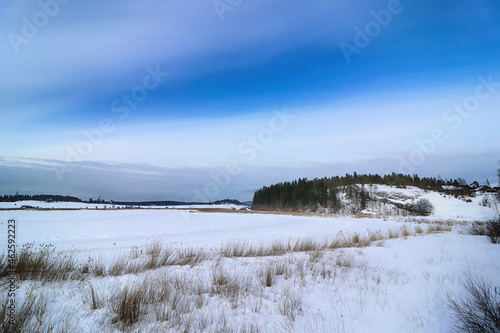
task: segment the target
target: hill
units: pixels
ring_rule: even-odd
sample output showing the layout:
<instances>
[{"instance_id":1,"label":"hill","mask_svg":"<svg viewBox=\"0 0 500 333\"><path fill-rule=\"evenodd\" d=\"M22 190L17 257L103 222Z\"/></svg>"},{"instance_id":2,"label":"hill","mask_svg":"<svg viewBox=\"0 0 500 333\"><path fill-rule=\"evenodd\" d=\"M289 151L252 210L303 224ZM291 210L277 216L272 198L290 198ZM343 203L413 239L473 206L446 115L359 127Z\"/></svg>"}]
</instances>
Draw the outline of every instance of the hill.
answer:
<instances>
[{"instance_id":1,"label":"hill","mask_svg":"<svg viewBox=\"0 0 500 333\"><path fill-rule=\"evenodd\" d=\"M444 181L433 178L421 178L417 176L387 175L383 177L375 175L359 175L355 174L338 177L309 180L305 179L277 184L263 188L255 192L252 208L256 210L267 210L290 211L335 214L367 214L389 216L430 216L444 218L464 217L471 218L491 218L495 216L497 205L494 192L475 190L452 192L450 188L464 189L470 187L453 180ZM407 185L409 182L416 185Z\"/></svg>"}]
</instances>

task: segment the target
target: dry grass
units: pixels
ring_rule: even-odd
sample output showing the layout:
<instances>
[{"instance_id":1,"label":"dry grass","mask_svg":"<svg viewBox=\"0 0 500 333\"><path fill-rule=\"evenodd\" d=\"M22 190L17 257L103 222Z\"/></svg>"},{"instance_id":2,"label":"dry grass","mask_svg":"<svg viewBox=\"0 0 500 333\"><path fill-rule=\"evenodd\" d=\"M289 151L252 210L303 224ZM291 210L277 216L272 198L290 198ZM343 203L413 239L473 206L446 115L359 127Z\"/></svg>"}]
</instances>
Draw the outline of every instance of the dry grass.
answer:
<instances>
[{"instance_id":1,"label":"dry grass","mask_svg":"<svg viewBox=\"0 0 500 333\"><path fill-rule=\"evenodd\" d=\"M103 304L100 298L98 297L96 292L92 284L91 283L89 288L90 290L90 296L92 306L91 307L92 310L96 310L102 308L103 306Z\"/></svg>"},{"instance_id":2,"label":"dry grass","mask_svg":"<svg viewBox=\"0 0 500 333\"><path fill-rule=\"evenodd\" d=\"M277 241L269 245L252 246L245 241L232 241L222 246L220 252L221 257L235 258L236 257L250 257L281 256L288 253L310 252L315 251L332 250L344 248L363 247L369 246L376 242L403 237L408 237L412 236L438 232L451 231L453 228L446 223L435 223L429 225L426 231L419 225L412 230L409 226L404 225L399 229L389 229L385 235L381 230L375 232L369 231L367 236L363 236L358 233L354 233L346 236L342 234L326 242L320 242L312 238L303 238L292 241L288 241L288 243Z\"/></svg>"},{"instance_id":3,"label":"dry grass","mask_svg":"<svg viewBox=\"0 0 500 333\"><path fill-rule=\"evenodd\" d=\"M278 276L285 276L285 278L289 277L291 275L290 272L290 268L289 270L290 263L285 260L277 259L272 260L271 264L274 270L274 274Z\"/></svg>"},{"instance_id":4,"label":"dry grass","mask_svg":"<svg viewBox=\"0 0 500 333\"><path fill-rule=\"evenodd\" d=\"M50 244L42 244L36 247L34 243L29 243L22 246L17 255L16 261L14 265L14 270L16 275L19 280L29 280L58 281L67 280L71 278L78 278L79 276L75 259L74 252L63 253L57 252L54 246ZM6 277L9 272L7 256L3 254L0 257L0 279Z\"/></svg>"},{"instance_id":5,"label":"dry grass","mask_svg":"<svg viewBox=\"0 0 500 333\"><path fill-rule=\"evenodd\" d=\"M354 214L353 217L358 219L365 218L373 218L373 215L372 214L364 213L356 213L358 214Z\"/></svg>"},{"instance_id":6,"label":"dry grass","mask_svg":"<svg viewBox=\"0 0 500 333\"><path fill-rule=\"evenodd\" d=\"M486 236L486 223L481 221L480 223L479 221L477 222L471 223L467 228L466 230L467 234L481 236Z\"/></svg>"},{"instance_id":7,"label":"dry grass","mask_svg":"<svg viewBox=\"0 0 500 333\"><path fill-rule=\"evenodd\" d=\"M312 238L301 238L303 239L298 239L293 246L290 246L290 250L294 252L304 252L317 251L323 248L325 244L322 244Z\"/></svg>"},{"instance_id":8,"label":"dry grass","mask_svg":"<svg viewBox=\"0 0 500 333\"><path fill-rule=\"evenodd\" d=\"M452 231L452 227L446 224L442 223L434 223L428 225L427 232L428 234L437 233L448 231Z\"/></svg>"},{"instance_id":9,"label":"dry grass","mask_svg":"<svg viewBox=\"0 0 500 333\"><path fill-rule=\"evenodd\" d=\"M243 210L238 210L219 208L202 208L190 209L178 209L181 210L185 210L198 212L209 213L224 213L247 214L256 214L279 215L303 216L318 216L318 214L314 213L301 212L291 211L287 211L265 210L249 210L241 209Z\"/></svg>"},{"instance_id":10,"label":"dry grass","mask_svg":"<svg viewBox=\"0 0 500 333\"><path fill-rule=\"evenodd\" d=\"M113 319L113 323L121 322L124 326L130 326L134 324L139 321L139 317L141 313L141 307L144 301L145 289L145 284L141 284L137 286L127 285L122 289L115 293L112 302L112 309L117 316Z\"/></svg>"},{"instance_id":11,"label":"dry grass","mask_svg":"<svg viewBox=\"0 0 500 333\"><path fill-rule=\"evenodd\" d=\"M500 244L500 220L492 220L494 221L482 222L474 222L467 226L466 232L471 235L487 236L493 244Z\"/></svg>"},{"instance_id":12,"label":"dry grass","mask_svg":"<svg viewBox=\"0 0 500 333\"><path fill-rule=\"evenodd\" d=\"M119 256L119 257L115 259L108 272L110 276L119 276L123 274L127 271L128 263L128 262L127 258L123 256Z\"/></svg>"},{"instance_id":13,"label":"dry grass","mask_svg":"<svg viewBox=\"0 0 500 333\"><path fill-rule=\"evenodd\" d=\"M363 237L356 233L352 235L351 242L348 242L346 247L366 247L371 245L371 242L369 237Z\"/></svg>"},{"instance_id":14,"label":"dry grass","mask_svg":"<svg viewBox=\"0 0 500 333\"><path fill-rule=\"evenodd\" d=\"M230 282L230 277L228 273L223 269L220 261L217 261L213 268L211 277L212 277L212 285L217 291L220 287L227 286Z\"/></svg>"},{"instance_id":15,"label":"dry grass","mask_svg":"<svg viewBox=\"0 0 500 333\"><path fill-rule=\"evenodd\" d=\"M279 241L277 241L272 243L270 248L262 247L264 251L263 252L264 254L265 252L267 256L278 256L282 255L286 253L290 250L290 244L286 244Z\"/></svg>"},{"instance_id":16,"label":"dry grass","mask_svg":"<svg viewBox=\"0 0 500 333\"><path fill-rule=\"evenodd\" d=\"M342 267L349 268L353 267L353 258L352 256L341 253L335 259L335 263L338 267Z\"/></svg>"},{"instance_id":17,"label":"dry grass","mask_svg":"<svg viewBox=\"0 0 500 333\"><path fill-rule=\"evenodd\" d=\"M85 282L83 286L86 291L84 294L84 298L83 301L85 305L86 305L93 311L104 308L105 303L100 292L97 290L91 282Z\"/></svg>"},{"instance_id":18,"label":"dry grass","mask_svg":"<svg viewBox=\"0 0 500 333\"><path fill-rule=\"evenodd\" d=\"M342 236L338 236L327 243L327 249L333 250L343 248L345 247L345 238Z\"/></svg>"},{"instance_id":19,"label":"dry grass","mask_svg":"<svg viewBox=\"0 0 500 333\"><path fill-rule=\"evenodd\" d=\"M245 241L232 241L222 246L220 252L221 257L254 257L277 256L281 256L287 253L294 252L307 252L321 249L324 245L311 238L305 238L301 239L298 239L293 242L291 240L288 242L276 241L268 245L262 244L258 246L254 246Z\"/></svg>"},{"instance_id":20,"label":"dry grass","mask_svg":"<svg viewBox=\"0 0 500 333\"><path fill-rule=\"evenodd\" d=\"M309 256L309 261L312 263L316 263L324 256L324 252L320 250L316 250L308 252Z\"/></svg>"},{"instance_id":21,"label":"dry grass","mask_svg":"<svg viewBox=\"0 0 500 333\"><path fill-rule=\"evenodd\" d=\"M281 256L290 253L297 253L339 249L340 248L363 247L370 246L373 241L385 239L380 232L376 232L365 237L355 233L347 237L341 234L336 238L322 242L311 238L300 238L293 241L291 240L287 242L276 241L269 245L252 246L245 241L232 241L222 246L220 252L221 257L233 258L238 257L252 257Z\"/></svg>"},{"instance_id":22,"label":"dry grass","mask_svg":"<svg viewBox=\"0 0 500 333\"><path fill-rule=\"evenodd\" d=\"M266 287L272 287L274 279L274 271L272 265L268 264L262 272L263 281L263 285Z\"/></svg>"},{"instance_id":23,"label":"dry grass","mask_svg":"<svg viewBox=\"0 0 500 333\"><path fill-rule=\"evenodd\" d=\"M226 318L224 311L212 314L209 304L218 303L229 306L230 311L241 311L237 309L247 307L244 295L259 294L262 287L253 285L250 280L241 276L238 271L230 271L223 267L220 259L214 263L211 272L211 277L209 285L202 279L194 279L191 270L183 270L175 274L149 274L144 278L140 278L129 281L125 286L112 293L112 312L116 314L113 323L118 330L139 332L144 330L141 325L153 322L158 332L169 331L181 332L200 331L243 331L241 332L256 331L257 327L252 323L237 324ZM255 305L254 310L259 312L261 306ZM152 331L149 325L147 331ZM202 269L194 267L198 271Z\"/></svg>"},{"instance_id":24,"label":"dry grass","mask_svg":"<svg viewBox=\"0 0 500 333\"><path fill-rule=\"evenodd\" d=\"M96 259L90 258L89 259L89 264L91 272L96 276L98 276L103 277L107 275L106 267L104 258L101 256L97 256Z\"/></svg>"},{"instance_id":25,"label":"dry grass","mask_svg":"<svg viewBox=\"0 0 500 333\"><path fill-rule=\"evenodd\" d=\"M419 225L418 224L415 228L415 233L416 235L420 235L424 234L424 229Z\"/></svg>"},{"instance_id":26,"label":"dry grass","mask_svg":"<svg viewBox=\"0 0 500 333\"><path fill-rule=\"evenodd\" d=\"M387 237L388 239L392 239L399 238L400 236L400 234L398 230L394 230L390 229L388 232Z\"/></svg>"},{"instance_id":27,"label":"dry grass","mask_svg":"<svg viewBox=\"0 0 500 333\"><path fill-rule=\"evenodd\" d=\"M146 266L146 269L154 269L165 266L173 264L173 257L174 251L170 246L164 247L161 241L154 241L154 242L146 246L146 254L149 255L149 261Z\"/></svg>"},{"instance_id":28,"label":"dry grass","mask_svg":"<svg viewBox=\"0 0 500 333\"><path fill-rule=\"evenodd\" d=\"M17 304L14 324L9 324L8 319L9 321L7 302L2 302L0 305L0 326L3 332L51 332L53 324L48 323L46 316L46 312L48 301L46 294L34 291L30 291L22 304Z\"/></svg>"},{"instance_id":29,"label":"dry grass","mask_svg":"<svg viewBox=\"0 0 500 333\"><path fill-rule=\"evenodd\" d=\"M186 265L193 267L197 264L201 263L206 257L206 255L204 251L200 249L201 250L196 250L192 248L186 248L188 249L183 249L178 252L176 261L172 261L172 264L181 265L181 266Z\"/></svg>"},{"instance_id":30,"label":"dry grass","mask_svg":"<svg viewBox=\"0 0 500 333\"><path fill-rule=\"evenodd\" d=\"M382 231L378 230L380 231L372 232L374 231L368 231L368 238L372 243L375 242L380 241L385 239L385 237L382 232Z\"/></svg>"},{"instance_id":31,"label":"dry grass","mask_svg":"<svg viewBox=\"0 0 500 333\"><path fill-rule=\"evenodd\" d=\"M289 319L290 322L294 322L297 316L302 310L302 295L295 290L291 288L287 287L282 292L282 294L278 302L278 307L281 314Z\"/></svg>"},{"instance_id":32,"label":"dry grass","mask_svg":"<svg viewBox=\"0 0 500 333\"><path fill-rule=\"evenodd\" d=\"M97 257L97 260L90 258L88 263L82 267L82 273L86 274L91 273L95 276L120 276L126 274L139 274L146 271L158 269L166 266L181 265L179 266L188 265L193 266L205 260L207 255L202 251L191 248L181 249L176 252L171 246L164 246L162 242L155 240L145 245L144 251L136 247L132 248L129 256L120 255L115 258L110 266L109 270L107 270L104 261L101 257Z\"/></svg>"},{"instance_id":33,"label":"dry grass","mask_svg":"<svg viewBox=\"0 0 500 333\"><path fill-rule=\"evenodd\" d=\"M412 232L408 226L405 225L400 228L401 229L401 233L404 238L406 238L410 236L414 236L415 234L416 233Z\"/></svg>"},{"instance_id":34,"label":"dry grass","mask_svg":"<svg viewBox=\"0 0 500 333\"><path fill-rule=\"evenodd\" d=\"M230 242L221 246L220 255L222 257L249 257L254 256L253 254L253 250L252 246L249 245L247 241L230 241Z\"/></svg>"}]
</instances>

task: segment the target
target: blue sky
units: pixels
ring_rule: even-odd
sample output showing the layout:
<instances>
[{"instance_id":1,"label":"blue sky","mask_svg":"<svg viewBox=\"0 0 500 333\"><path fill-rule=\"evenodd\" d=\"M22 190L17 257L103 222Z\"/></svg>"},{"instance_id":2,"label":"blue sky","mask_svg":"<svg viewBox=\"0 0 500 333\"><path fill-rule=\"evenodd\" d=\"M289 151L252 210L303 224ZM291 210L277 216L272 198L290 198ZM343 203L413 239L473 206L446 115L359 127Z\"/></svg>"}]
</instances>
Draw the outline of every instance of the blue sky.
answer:
<instances>
[{"instance_id":1,"label":"blue sky","mask_svg":"<svg viewBox=\"0 0 500 333\"><path fill-rule=\"evenodd\" d=\"M495 173L500 157L499 111L500 99L500 5L494 1L335 1L182 1L128 1L101 3L61 0L44 0L26 3L6 1L0 14L0 127L3 140L0 149L0 192L67 193L85 198L98 196L121 200L158 199L213 200L228 196L248 201L258 187L279 181L337 175L352 171L371 173L405 172L431 176L496 182Z\"/></svg>"}]
</instances>

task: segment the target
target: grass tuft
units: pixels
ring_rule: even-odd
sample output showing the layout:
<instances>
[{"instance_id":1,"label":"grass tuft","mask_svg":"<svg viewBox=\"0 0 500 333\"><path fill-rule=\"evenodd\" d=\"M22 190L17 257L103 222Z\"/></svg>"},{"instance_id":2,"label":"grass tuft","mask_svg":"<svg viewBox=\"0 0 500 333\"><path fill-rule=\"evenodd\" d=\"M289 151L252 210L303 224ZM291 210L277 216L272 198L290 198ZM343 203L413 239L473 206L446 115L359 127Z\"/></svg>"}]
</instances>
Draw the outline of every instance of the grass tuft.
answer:
<instances>
[{"instance_id":1,"label":"grass tuft","mask_svg":"<svg viewBox=\"0 0 500 333\"><path fill-rule=\"evenodd\" d=\"M177 261L173 261L171 262L181 266L186 265L193 267L198 264L202 262L206 257L206 255L202 249L198 250L198 251L192 248L186 248L188 249L183 249L178 252L177 257L178 255Z\"/></svg>"},{"instance_id":2,"label":"grass tuft","mask_svg":"<svg viewBox=\"0 0 500 333\"><path fill-rule=\"evenodd\" d=\"M112 309L117 315L113 321L113 323L121 322L126 326L130 326L134 324L139 321L141 306L143 302L144 292L143 285L136 287L128 285L114 295L114 300L112 304Z\"/></svg>"},{"instance_id":3,"label":"grass tuft","mask_svg":"<svg viewBox=\"0 0 500 333\"><path fill-rule=\"evenodd\" d=\"M50 244L42 244L36 247L34 243L29 243L22 246L17 255L17 259L15 265L15 273L18 279L23 280L56 281L66 280L70 278L76 278L79 276L74 256L74 252L71 251L67 253L60 252L56 252L54 245ZM1 269L0 270L0 278L6 277L9 272L8 265L7 256L3 255L0 258Z\"/></svg>"},{"instance_id":4,"label":"grass tuft","mask_svg":"<svg viewBox=\"0 0 500 333\"><path fill-rule=\"evenodd\" d=\"M3 332L47 332L51 325L48 325L45 320L48 301L47 295L31 290L26 296L25 301L16 308L15 321L9 322L10 317L9 316L8 304L3 302L0 305L0 326Z\"/></svg>"}]
</instances>

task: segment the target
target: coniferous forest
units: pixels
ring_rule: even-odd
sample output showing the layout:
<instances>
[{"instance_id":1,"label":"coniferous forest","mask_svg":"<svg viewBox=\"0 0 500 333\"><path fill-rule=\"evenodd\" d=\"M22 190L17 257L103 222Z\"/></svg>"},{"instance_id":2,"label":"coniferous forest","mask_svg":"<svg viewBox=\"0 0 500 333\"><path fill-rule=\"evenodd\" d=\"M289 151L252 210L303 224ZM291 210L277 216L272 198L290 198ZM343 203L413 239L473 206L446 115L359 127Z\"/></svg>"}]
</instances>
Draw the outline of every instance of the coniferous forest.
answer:
<instances>
[{"instance_id":1,"label":"coniferous forest","mask_svg":"<svg viewBox=\"0 0 500 333\"><path fill-rule=\"evenodd\" d=\"M445 185L457 186L466 184L465 180L459 178L455 180L444 180L439 177L423 177L392 173L382 176L375 174L357 174L355 171L352 175L318 178L311 180L307 178L265 186L255 192L253 200L253 209L259 210L313 211L344 212L353 212L365 209L373 197L374 185L378 184L399 187L414 186L422 189L438 191ZM401 209L409 209L402 206Z\"/></svg>"}]
</instances>

